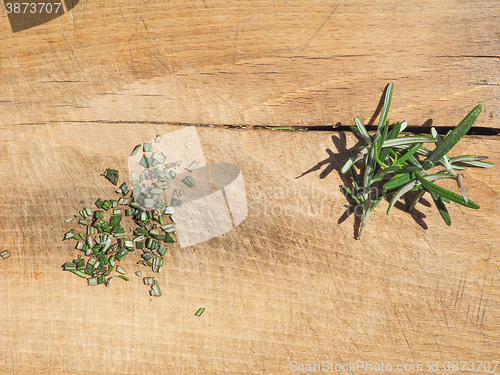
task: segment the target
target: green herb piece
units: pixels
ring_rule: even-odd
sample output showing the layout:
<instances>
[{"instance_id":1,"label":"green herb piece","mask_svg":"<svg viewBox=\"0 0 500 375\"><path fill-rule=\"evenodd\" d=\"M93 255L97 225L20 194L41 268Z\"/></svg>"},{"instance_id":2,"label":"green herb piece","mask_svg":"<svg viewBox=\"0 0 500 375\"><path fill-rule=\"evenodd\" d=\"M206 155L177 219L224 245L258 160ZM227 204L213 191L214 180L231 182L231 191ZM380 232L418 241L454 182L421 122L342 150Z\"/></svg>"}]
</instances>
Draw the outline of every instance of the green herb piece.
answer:
<instances>
[{"instance_id":1,"label":"green herb piece","mask_svg":"<svg viewBox=\"0 0 500 375\"><path fill-rule=\"evenodd\" d=\"M189 172L191 172L201 163L198 161L194 161L185 169Z\"/></svg>"},{"instance_id":2,"label":"green herb piece","mask_svg":"<svg viewBox=\"0 0 500 375\"><path fill-rule=\"evenodd\" d=\"M178 199L174 198L171 198L170 205L170 206L174 207L178 207L182 205L182 201Z\"/></svg>"},{"instance_id":3,"label":"green herb piece","mask_svg":"<svg viewBox=\"0 0 500 375\"><path fill-rule=\"evenodd\" d=\"M180 181L182 182L189 187L195 187L195 184L193 180L190 176L187 176Z\"/></svg>"},{"instance_id":4,"label":"green herb piece","mask_svg":"<svg viewBox=\"0 0 500 375\"><path fill-rule=\"evenodd\" d=\"M95 203L95 204L98 208L102 208L103 206L103 201L101 199L97 199Z\"/></svg>"},{"instance_id":5,"label":"green herb piece","mask_svg":"<svg viewBox=\"0 0 500 375\"><path fill-rule=\"evenodd\" d=\"M106 179L108 179L112 184L117 185L119 176L119 172L117 170L111 169L106 169L105 173L104 174Z\"/></svg>"},{"instance_id":6,"label":"green herb piece","mask_svg":"<svg viewBox=\"0 0 500 375\"><path fill-rule=\"evenodd\" d=\"M87 278L87 275L83 272L80 270L76 270L71 273L73 273L78 276L82 278Z\"/></svg>"},{"instance_id":7,"label":"green herb piece","mask_svg":"<svg viewBox=\"0 0 500 375\"><path fill-rule=\"evenodd\" d=\"M154 256L155 255L151 252L145 252L141 255L144 260L147 261L151 260Z\"/></svg>"},{"instance_id":8,"label":"green herb piece","mask_svg":"<svg viewBox=\"0 0 500 375\"><path fill-rule=\"evenodd\" d=\"M146 235L148 234L148 230L144 228L136 228L133 232L134 235L137 236Z\"/></svg>"},{"instance_id":9,"label":"green herb piece","mask_svg":"<svg viewBox=\"0 0 500 375\"><path fill-rule=\"evenodd\" d=\"M157 297L162 295L162 293L159 286L157 281L154 281L153 285L152 286L150 291L150 295L153 296Z\"/></svg>"},{"instance_id":10,"label":"green herb piece","mask_svg":"<svg viewBox=\"0 0 500 375\"><path fill-rule=\"evenodd\" d=\"M431 191L443 197L467 207L475 209L479 209L480 208L478 204L470 200L466 202L463 197L459 195L441 187L436 185L429 181L419 173L415 171L415 175L419 181L427 191L431 192Z\"/></svg>"},{"instance_id":11,"label":"green herb piece","mask_svg":"<svg viewBox=\"0 0 500 375\"><path fill-rule=\"evenodd\" d=\"M195 316L199 316L198 317L202 315L205 310L205 309L206 308L202 307L200 308L196 311Z\"/></svg>"},{"instance_id":12,"label":"green herb piece","mask_svg":"<svg viewBox=\"0 0 500 375\"><path fill-rule=\"evenodd\" d=\"M115 258L116 260L120 261L122 260L128 255L129 251L127 249L123 248L116 253Z\"/></svg>"},{"instance_id":13,"label":"green herb piece","mask_svg":"<svg viewBox=\"0 0 500 375\"><path fill-rule=\"evenodd\" d=\"M405 165L403 164L410 158L419 150L422 145L422 143L417 143L410 147L409 147L408 151L394 163L397 166Z\"/></svg>"},{"instance_id":14,"label":"green herb piece","mask_svg":"<svg viewBox=\"0 0 500 375\"><path fill-rule=\"evenodd\" d=\"M118 205L122 205L127 206L131 201L131 199L129 198L120 198L118 201Z\"/></svg>"},{"instance_id":15,"label":"green herb piece","mask_svg":"<svg viewBox=\"0 0 500 375\"><path fill-rule=\"evenodd\" d=\"M66 262L63 266L63 270L66 271L74 271L76 270L76 266L74 262ZM0 254L1 256L1 252Z\"/></svg>"},{"instance_id":16,"label":"green herb piece","mask_svg":"<svg viewBox=\"0 0 500 375\"><path fill-rule=\"evenodd\" d=\"M110 226L118 226L120 224L122 216L120 215L115 215L111 216L109 223Z\"/></svg>"},{"instance_id":17,"label":"green herb piece","mask_svg":"<svg viewBox=\"0 0 500 375\"><path fill-rule=\"evenodd\" d=\"M151 152L152 150L152 143L147 142L149 143L144 143L143 146L143 151L146 152Z\"/></svg>"},{"instance_id":18,"label":"green herb piece","mask_svg":"<svg viewBox=\"0 0 500 375\"><path fill-rule=\"evenodd\" d=\"M139 164L145 168L150 168L151 164L149 159L144 155L143 156L140 161Z\"/></svg>"},{"instance_id":19,"label":"green herb piece","mask_svg":"<svg viewBox=\"0 0 500 375\"><path fill-rule=\"evenodd\" d=\"M482 105L477 105L459 124L459 125L452 130L434 150L429 156L423 164L423 168L427 170L433 167L437 161L451 150L455 145L470 129L480 113L482 109Z\"/></svg>"},{"instance_id":20,"label":"green herb piece","mask_svg":"<svg viewBox=\"0 0 500 375\"><path fill-rule=\"evenodd\" d=\"M108 210L113 206L112 202L109 200L105 200L107 201L104 201L101 208L107 211Z\"/></svg>"},{"instance_id":21,"label":"green herb piece","mask_svg":"<svg viewBox=\"0 0 500 375\"><path fill-rule=\"evenodd\" d=\"M126 196L130 191L126 183L124 181L120 186L121 191L124 196Z\"/></svg>"},{"instance_id":22,"label":"green herb piece","mask_svg":"<svg viewBox=\"0 0 500 375\"><path fill-rule=\"evenodd\" d=\"M450 164L457 163L464 164L469 166L473 166L486 168L490 168L494 166L494 164L489 162L485 162L484 160L489 158L488 157L482 156L468 155L464 155L464 156L453 157L449 159Z\"/></svg>"},{"instance_id":23,"label":"green herb piece","mask_svg":"<svg viewBox=\"0 0 500 375\"><path fill-rule=\"evenodd\" d=\"M85 260L81 258L77 259L72 262L74 263L77 270L82 271L85 269Z\"/></svg>"},{"instance_id":24,"label":"green herb piece","mask_svg":"<svg viewBox=\"0 0 500 375\"><path fill-rule=\"evenodd\" d=\"M139 144L137 145L136 145L130 155L130 157L135 156L141 148L143 146Z\"/></svg>"},{"instance_id":25,"label":"green herb piece","mask_svg":"<svg viewBox=\"0 0 500 375\"><path fill-rule=\"evenodd\" d=\"M110 287L112 283L112 281L118 276L113 276L109 278L108 278L105 283L106 287Z\"/></svg>"},{"instance_id":26,"label":"green herb piece","mask_svg":"<svg viewBox=\"0 0 500 375\"><path fill-rule=\"evenodd\" d=\"M365 127L360 118L356 116L354 119L356 125L359 133L360 138L367 144L370 145L372 140Z\"/></svg>"},{"instance_id":27,"label":"green herb piece","mask_svg":"<svg viewBox=\"0 0 500 375\"><path fill-rule=\"evenodd\" d=\"M160 165L161 164L165 163L166 157L165 155L157 153L153 153L151 157L152 159L157 161Z\"/></svg>"},{"instance_id":28,"label":"green herb piece","mask_svg":"<svg viewBox=\"0 0 500 375\"><path fill-rule=\"evenodd\" d=\"M431 137L421 136L404 136L406 137L397 138L388 140L383 143L382 147L385 148L387 147L402 146L412 145L416 143L435 143L436 141L435 139Z\"/></svg>"},{"instance_id":29,"label":"green herb piece","mask_svg":"<svg viewBox=\"0 0 500 375\"><path fill-rule=\"evenodd\" d=\"M393 88L393 83L390 83L387 87L385 95L384 102L382 110L380 117L378 126L377 130L377 134L380 134L382 128L386 123L388 113L392 98Z\"/></svg>"},{"instance_id":30,"label":"green herb piece","mask_svg":"<svg viewBox=\"0 0 500 375\"><path fill-rule=\"evenodd\" d=\"M159 245L158 250L157 248L157 253L162 256L164 256L167 250L167 247L163 245Z\"/></svg>"},{"instance_id":31,"label":"green herb piece","mask_svg":"<svg viewBox=\"0 0 500 375\"><path fill-rule=\"evenodd\" d=\"M65 233L64 238L63 240L67 240L69 239L76 238L77 235L75 230L70 230L69 232Z\"/></svg>"},{"instance_id":32,"label":"green herb piece","mask_svg":"<svg viewBox=\"0 0 500 375\"><path fill-rule=\"evenodd\" d=\"M153 272L158 273L162 271L163 266L164 262L164 258L162 257L156 257L152 259L152 268Z\"/></svg>"},{"instance_id":33,"label":"green herb piece","mask_svg":"<svg viewBox=\"0 0 500 375\"><path fill-rule=\"evenodd\" d=\"M392 208L397 201L405 194L414 188L417 184L415 181L411 181L402 186L398 191L393 197L391 201L387 210L387 214L389 214Z\"/></svg>"},{"instance_id":34,"label":"green herb piece","mask_svg":"<svg viewBox=\"0 0 500 375\"><path fill-rule=\"evenodd\" d=\"M410 182L412 178L410 173L402 173L400 174L394 175L390 180L383 185L384 190L391 190L399 187Z\"/></svg>"},{"instance_id":35,"label":"green herb piece","mask_svg":"<svg viewBox=\"0 0 500 375\"><path fill-rule=\"evenodd\" d=\"M451 218L443 200L441 196L432 191L430 193L433 200L441 216L445 222L448 226L451 226Z\"/></svg>"},{"instance_id":36,"label":"green herb piece","mask_svg":"<svg viewBox=\"0 0 500 375\"><path fill-rule=\"evenodd\" d=\"M167 232L165 238L164 242L167 243L174 243L175 241L175 236L173 232Z\"/></svg>"},{"instance_id":37,"label":"green herb piece","mask_svg":"<svg viewBox=\"0 0 500 375\"><path fill-rule=\"evenodd\" d=\"M130 251L134 251L134 245L133 241L128 238L123 238L121 241L122 246L126 248L126 249Z\"/></svg>"}]
</instances>

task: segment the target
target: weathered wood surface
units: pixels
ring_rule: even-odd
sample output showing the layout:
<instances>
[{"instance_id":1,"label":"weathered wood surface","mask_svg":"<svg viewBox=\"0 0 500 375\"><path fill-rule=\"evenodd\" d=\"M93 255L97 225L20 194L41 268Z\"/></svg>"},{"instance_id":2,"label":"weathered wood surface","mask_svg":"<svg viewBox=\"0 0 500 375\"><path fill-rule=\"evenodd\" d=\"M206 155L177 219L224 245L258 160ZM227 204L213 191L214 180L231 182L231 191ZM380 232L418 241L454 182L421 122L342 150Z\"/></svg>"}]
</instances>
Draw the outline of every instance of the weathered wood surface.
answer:
<instances>
[{"instance_id":1,"label":"weathered wood surface","mask_svg":"<svg viewBox=\"0 0 500 375\"><path fill-rule=\"evenodd\" d=\"M151 299L140 279L133 275L129 283L116 282L110 287L87 287L83 280L60 270L60 265L78 254L71 244L60 241L62 234L76 225L63 221L99 197L115 197L113 186L99 175L105 167L116 166L126 174L128 154L134 145L178 128L164 125L136 125L54 124L35 126L2 126L0 192L2 199L0 214L1 247L10 250L12 257L0 263L0 373L5 374L141 374L145 373L186 374L291 373L291 361L302 363L366 361L370 363L415 364L451 360L498 360L500 300L498 250L500 178L497 170L468 170L465 176L470 196L482 206L480 210L467 210L455 205L450 209L454 226L447 228L433 207L419 206L415 217L396 208L389 217L385 215L386 202L372 216L363 240L353 240L353 216L339 225L346 201L337 190L342 183L338 170L354 140L349 134L344 142L342 133L198 128L207 161L235 163L243 172L250 214L240 226L224 235L187 249L172 248L168 253L165 271L158 277L164 296ZM488 154L493 162L500 165L499 138L470 137L457 145L457 152ZM127 270L136 270L133 256L124 261ZM193 315L199 306L207 307L200 319ZM296 178L319 164L321 168ZM424 368L423 374L437 373ZM346 373L363 374L363 370Z\"/></svg>"},{"instance_id":2,"label":"weathered wood surface","mask_svg":"<svg viewBox=\"0 0 500 375\"><path fill-rule=\"evenodd\" d=\"M438 126L455 125L477 102L485 105L484 114L478 119L477 126L500 128L500 8L497 0L396 1L334 0L319 1L279 0L228 1L216 0L178 2L134 1L84 1L66 15L35 28L12 34L5 11L0 12L0 69L2 76L0 87L0 112L6 124L29 124L50 121L166 121L198 124L275 125L299 126L351 124L355 114L366 120L370 119L384 87L390 80L396 84L391 119L405 119L417 127L430 119Z\"/></svg>"},{"instance_id":3,"label":"weathered wood surface","mask_svg":"<svg viewBox=\"0 0 500 375\"><path fill-rule=\"evenodd\" d=\"M354 139L345 133L222 129L217 125L266 126L320 126L352 123L354 114L369 122L387 82L396 83L390 119L406 119L412 125L454 126L477 102L485 105L476 125L500 130L499 42L498 1L314 1L279 0L164 2L160 1L82 2L67 14L39 27L12 34L3 6L0 11L0 250L8 249L13 256L0 263L0 374L140 374L147 373L188 374L291 373L290 361L302 363L365 361L374 364L423 364L422 374L441 373L427 369L428 362L463 360L498 361L500 285L498 244L500 183L498 169L466 171L465 179L470 197L481 205L480 211L451 206L453 226L448 229L433 207L420 206L413 216L397 208L386 217L386 202L373 214L362 241L354 241L353 216L340 223L346 201L337 188L343 183L338 171ZM152 300L138 278L108 287L89 288L82 280L61 271L59 265L77 255L71 244L60 242L62 234L73 226L62 221L100 197L114 197L113 187L99 175L106 167L117 167L126 175L129 150L136 144L179 128L171 123L214 125L197 127L208 161L233 163L241 167L247 191L250 216L232 232L188 249L171 248L160 282L164 296ZM500 165L498 136L469 137L458 144L456 152L486 155ZM193 314L200 305L208 309L199 319ZM135 269L134 259L127 259L127 269Z\"/></svg>"}]
</instances>

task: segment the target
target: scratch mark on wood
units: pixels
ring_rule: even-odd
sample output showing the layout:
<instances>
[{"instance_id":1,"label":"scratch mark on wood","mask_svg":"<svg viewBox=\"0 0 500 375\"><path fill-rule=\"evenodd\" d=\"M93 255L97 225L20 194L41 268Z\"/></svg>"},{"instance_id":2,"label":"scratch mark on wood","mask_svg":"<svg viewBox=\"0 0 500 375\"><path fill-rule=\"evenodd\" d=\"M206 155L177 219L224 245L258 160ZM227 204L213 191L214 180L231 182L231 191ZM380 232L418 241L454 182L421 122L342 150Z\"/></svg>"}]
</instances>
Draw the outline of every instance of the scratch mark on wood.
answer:
<instances>
[{"instance_id":1,"label":"scratch mark on wood","mask_svg":"<svg viewBox=\"0 0 500 375\"><path fill-rule=\"evenodd\" d=\"M311 42L316 36L319 32L330 19L333 15L339 8L342 4L343 0L341 0L339 4L332 10L328 16L318 28L312 36L303 47L300 51L299 54L303 52L308 46Z\"/></svg>"},{"instance_id":2,"label":"scratch mark on wood","mask_svg":"<svg viewBox=\"0 0 500 375\"><path fill-rule=\"evenodd\" d=\"M237 63L236 62L237 48L238 44L239 26L239 18L238 18L236 30L235 39L234 49L233 60L233 64Z\"/></svg>"},{"instance_id":3,"label":"scratch mark on wood","mask_svg":"<svg viewBox=\"0 0 500 375\"><path fill-rule=\"evenodd\" d=\"M400 327L402 335L413 359L415 358L413 351L407 338L404 332L404 330L401 323L399 316L397 316L398 323Z\"/></svg>"},{"instance_id":4,"label":"scratch mark on wood","mask_svg":"<svg viewBox=\"0 0 500 375\"><path fill-rule=\"evenodd\" d=\"M460 307L464 292L466 280L466 274L460 281L459 285L457 289L457 293L454 306L454 310L455 312L457 308L461 308ZM460 290L461 288L461 292L460 294Z\"/></svg>"},{"instance_id":5,"label":"scratch mark on wood","mask_svg":"<svg viewBox=\"0 0 500 375\"><path fill-rule=\"evenodd\" d=\"M489 289L487 295L481 318L480 326L482 327L483 325L484 318L486 311L487 305L488 307L489 298L491 294L491 291L494 279L494 275L493 274Z\"/></svg>"}]
</instances>

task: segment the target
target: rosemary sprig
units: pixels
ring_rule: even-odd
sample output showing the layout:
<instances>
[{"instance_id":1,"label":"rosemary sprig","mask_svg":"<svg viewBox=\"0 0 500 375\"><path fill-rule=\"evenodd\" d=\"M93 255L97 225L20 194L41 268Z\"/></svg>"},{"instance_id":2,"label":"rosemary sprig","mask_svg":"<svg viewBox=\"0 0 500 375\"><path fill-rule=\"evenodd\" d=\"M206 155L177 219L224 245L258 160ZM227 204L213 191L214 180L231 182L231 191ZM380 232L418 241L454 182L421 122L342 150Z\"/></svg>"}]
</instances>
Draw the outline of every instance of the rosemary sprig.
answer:
<instances>
[{"instance_id":1,"label":"rosemary sprig","mask_svg":"<svg viewBox=\"0 0 500 375\"><path fill-rule=\"evenodd\" d=\"M494 167L494 164L484 161L488 157L472 155L455 156L450 158L446 155L470 129L482 110L482 105L478 105L451 131L442 140L434 128L431 128L431 136L400 136L407 126L407 121L397 123L391 128L387 119L394 85L390 83L387 87L378 125L375 134L370 135L359 117L354 118L355 125L350 127L361 143L354 148L355 154L349 158L341 169L342 173L351 175L352 187L342 186L343 190L349 195L361 210L361 223L358 238L362 237L370 215L380 202L385 198L391 198L387 212L388 215L395 203L409 192L418 192L408 207L412 209L425 193L429 192L441 216L447 225L451 225L451 219L445 204L452 201L470 208L478 209L479 205L467 198L461 174L456 172L464 170L468 166L486 168ZM456 179L461 195L440 187L432 182L445 178ZM445 168L436 173L428 174L429 170L435 166ZM435 143L436 147L432 151L422 145L426 143Z\"/></svg>"}]
</instances>

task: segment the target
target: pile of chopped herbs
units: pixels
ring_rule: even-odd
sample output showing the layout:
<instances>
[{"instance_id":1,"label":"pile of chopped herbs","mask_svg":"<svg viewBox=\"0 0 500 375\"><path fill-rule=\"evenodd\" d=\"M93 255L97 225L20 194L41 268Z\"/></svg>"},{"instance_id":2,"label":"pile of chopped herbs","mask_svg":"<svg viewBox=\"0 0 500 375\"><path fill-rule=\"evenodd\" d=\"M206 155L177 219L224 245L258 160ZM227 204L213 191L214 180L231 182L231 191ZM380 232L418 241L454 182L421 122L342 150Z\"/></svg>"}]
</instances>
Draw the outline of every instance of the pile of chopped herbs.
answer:
<instances>
[{"instance_id":1,"label":"pile of chopped herbs","mask_svg":"<svg viewBox=\"0 0 500 375\"><path fill-rule=\"evenodd\" d=\"M350 173L352 186L343 186L344 193L353 200L355 205L355 213L361 212L361 222L358 237L362 236L370 214L384 198L390 199L387 215L398 200L404 197L409 198L409 207L411 211L426 192L430 194L441 216L447 225L451 225L451 219L445 204L452 201L469 208L478 209L480 205L467 198L461 172L469 166L487 168L495 165L484 161L488 157L472 155L449 157L448 153L465 134L469 131L482 109L481 105L476 106L461 122L442 139L435 128L431 128L431 136L399 136L408 125L406 121L398 122L391 127L387 118L394 84L390 83L387 88L378 126L374 135L370 135L359 117L354 118L356 126L350 127L359 140L359 144L354 148L355 153L344 165L341 170L344 174ZM460 195L437 185L433 182L441 179L455 179L460 191ZM437 145L432 151L422 145L426 142Z\"/></svg>"},{"instance_id":2,"label":"pile of chopped herbs","mask_svg":"<svg viewBox=\"0 0 500 375\"><path fill-rule=\"evenodd\" d=\"M154 274L162 272L167 245L176 242L176 225L175 208L183 203L172 196L169 206L162 200L163 192L168 186L166 180L175 178L175 172L169 169L180 164L180 162L166 163L166 155L154 153L152 143L145 143L136 147L130 156L134 156L142 147L144 152L140 162L144 169L138 178L131 173L133 189L130 189L124 181L115 192L121 195L118 199L97 199L94 204L97 209L85 208L79 211L78 223L82 226L81 230L72 229L64 235L63 240L76 240L75 248L81 252L77 258L63 265L62 269L87 280L88 286L101 285L110 286L114 279L129 281L127 270L119 263L126 257L137 250L140 254L140 259L137 263L151 269ZM144 277L143 283L151 286L150 296L158 296L162 294L157 281L152 277ZM119 171L107 168L103 176L113 184L119 185ZM188 176L181 180L187 187L194 187L194 181ZM187 170L190 173L197 162L193 162ZM134 272L138 277L142 276L142 271ZM157 136L154 142L159 142L162 136ZM175 191L174 196L180 196L179 192ZM74 217L65 221L73 221Z\"/></svg>"}]
</instances>

